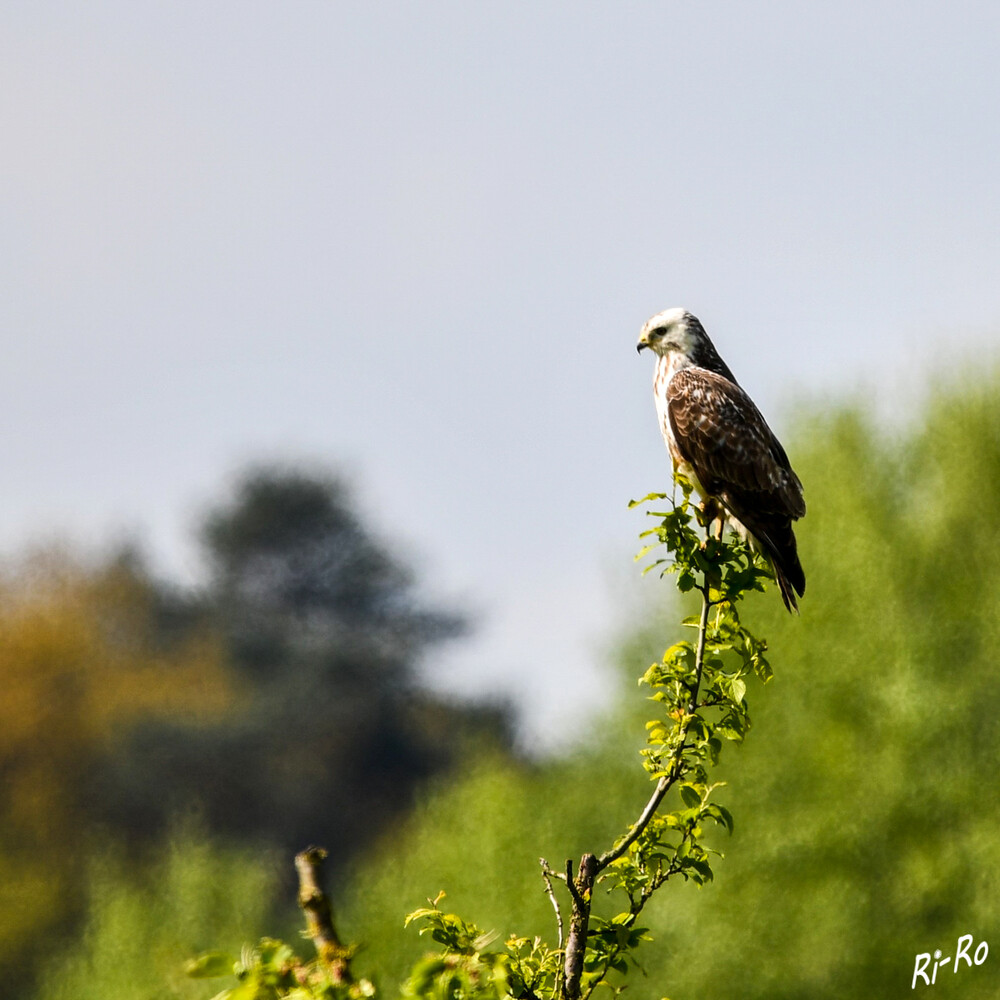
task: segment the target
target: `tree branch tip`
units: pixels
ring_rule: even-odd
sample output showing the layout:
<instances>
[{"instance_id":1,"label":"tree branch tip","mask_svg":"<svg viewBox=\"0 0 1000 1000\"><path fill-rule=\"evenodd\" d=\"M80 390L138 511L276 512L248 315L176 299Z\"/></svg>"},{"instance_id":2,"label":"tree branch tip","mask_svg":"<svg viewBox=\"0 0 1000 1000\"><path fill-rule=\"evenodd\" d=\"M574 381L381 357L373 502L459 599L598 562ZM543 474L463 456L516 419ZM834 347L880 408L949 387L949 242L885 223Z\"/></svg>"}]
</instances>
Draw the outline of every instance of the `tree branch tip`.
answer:
<instances>
[{"instance_id":1,"label":"tree branch tip","mask_svg":"<svg viewBox=\"0 0 1000 1000\"><path fill-rule=\"evenodd\" d=\"M543 877L553 878L564 881L566 880L566 874L553 870L545 858L539 858L539 862L542 868Z\"/></svg>"},{"instance_id":2,"label":"tree branch tip","mask_svg":"<svg viewBox=\"0 0 1000 1000\"><path fill-rule=\"evenodd\" d=\"M567 864L566 883L575 904L581 908L586 906L587 902L577 886L576 881L572 873L572 861L568 859Z\"/></svg>"},{"instance_id":3,"label":"tree branch tip","mask_svg":"<svg viewBox=\"0 0 1000 1000\"><path fill-rule=\"evenodd\" d=\"M312 865L316 865L320 864L328 858L329 853L325 848L317 846L309 846L298 853L295 857L296 864L303 862Z\"/></svg>"}]
</instances>

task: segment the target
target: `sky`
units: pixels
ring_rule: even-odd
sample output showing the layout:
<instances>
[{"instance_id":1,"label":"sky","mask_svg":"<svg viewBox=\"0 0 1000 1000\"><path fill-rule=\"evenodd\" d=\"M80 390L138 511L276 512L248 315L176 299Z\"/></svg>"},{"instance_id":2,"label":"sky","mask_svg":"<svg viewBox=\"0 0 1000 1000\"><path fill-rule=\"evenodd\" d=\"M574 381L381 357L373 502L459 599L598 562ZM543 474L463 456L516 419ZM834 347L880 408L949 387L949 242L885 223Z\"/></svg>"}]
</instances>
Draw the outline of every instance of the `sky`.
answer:
<instances>
[{"instance_id":1,"label":"sky","mask_svg":"<svg viewBox=\"0 0 1000 1000\"><path fill-rule=\"evenodd\" d=\"M1 551L9 555L57 537L91 549L138 538L164 576L196 583L203 571L194 538L198 521L249 462L296 462L347 476L368 525L418 571L429 598L469 610L477 633L425 668L441 690L511 698L522 708L525 742L552 747L608 695L607 647L645 599L630 561L641 519L626 501L666 485L670 470L652 411L650 358L633 350L642 321L669 305L690 308L781 436L793 435L796 407L868 392L890 410L918 396L927 374L997 350L1000 308L999 6L984 3L577 3L125 2L33 3L0 11L0 326L6 347L0 373Z\"/></svg>"}]
</instances>

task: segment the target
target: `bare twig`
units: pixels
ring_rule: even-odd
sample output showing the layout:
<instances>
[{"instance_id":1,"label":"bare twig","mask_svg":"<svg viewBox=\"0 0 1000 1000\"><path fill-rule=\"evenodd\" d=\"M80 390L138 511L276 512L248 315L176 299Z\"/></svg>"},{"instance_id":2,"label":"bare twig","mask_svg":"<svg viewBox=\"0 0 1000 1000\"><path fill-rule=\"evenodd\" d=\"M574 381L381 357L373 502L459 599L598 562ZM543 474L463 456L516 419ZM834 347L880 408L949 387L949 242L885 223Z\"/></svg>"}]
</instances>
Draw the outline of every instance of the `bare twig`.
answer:
<instances>
[{"instance_id":1,"label":"bare twig","mask_svg":"<svg viewBox=\"0 0 1000 1000\"><path fill-rule=\"evenodd\" d=\"M327 967L333 982L352 983L353 979L349 966L351 951L342 944L336 933L333 922L330 904L328 898L321 888L320 875L322 865L328 854L323 848L311 847L295 856L295 864L299 879L298 902L306 917L309 937L313 940L319 957Z\"/></svg>"},{"instance_id":2,"label":"bare twig","mask_svg":"<svg viewBox=\"0 0 1000 1000\"><path fill-rule=\"evenodd\" d=\"M564 926L560 907L554 893L551 881L552 877L557 877L550 867L545 858L539 858L542 869L542 875L546 888L546 892L555 912L558 930L558 949L561 950L563 946L564 936Z\"/></svg>"},{"instance_id":3,"label":"bare twig","mask_svg":"<svg viewBox=\"0 0 1000 1000\"><path fill-rule=\"evenodd\" d=\"M558 943L557 950L561 952L563 948L564 938L564 925L560 907L553 890L552 877L558 877L557 873L553 872L545 858L539 858L542 869L542 875L546 888L546 892L555 912L558 932ZM553 997L558 997L560 993L563 969L559 967L556 972L553 993Z\"/></svg>"}]
</instances>

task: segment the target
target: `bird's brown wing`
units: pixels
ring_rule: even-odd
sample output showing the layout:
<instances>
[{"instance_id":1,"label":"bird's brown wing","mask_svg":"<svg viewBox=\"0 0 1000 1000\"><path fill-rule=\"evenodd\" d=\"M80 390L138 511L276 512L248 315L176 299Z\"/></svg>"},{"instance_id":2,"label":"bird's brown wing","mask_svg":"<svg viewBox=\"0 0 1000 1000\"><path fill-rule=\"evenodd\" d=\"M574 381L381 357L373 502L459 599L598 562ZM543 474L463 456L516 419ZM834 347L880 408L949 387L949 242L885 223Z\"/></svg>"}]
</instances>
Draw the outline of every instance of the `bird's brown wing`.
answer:
<instances>
[{"instance_id":1,"label":"bird's brown wing","mask_svg":"<svg viewBox=\"0 0 1000 1000\"><path fill-rule=\"evenodd\" d=\"M667 386L668 413L676 446L710 496L718 498L755 538L772 561L783 600L790 611L797 607L793 590L802 596L806 581L799 559L791 521L806 514L801 483L792 470L785 451L748 395L735 382L705 369L691 368L677 372Z\"/></svg>"},{"instance_id":2,"label":"bird's brown wing","mask_svg":"<svg viewBox=\"0 0 1000 1000\"><path fill-rule=\"evenodd\" d=\"M794 519L805 515L801 484L792 470L785 451L750 398L741 387L720 375L701 368L688 368L676 373L667 386L668 414L678 449L710 494L718 497L726 490L750 494L767 509Z\"/></svg>"}]
</instances>

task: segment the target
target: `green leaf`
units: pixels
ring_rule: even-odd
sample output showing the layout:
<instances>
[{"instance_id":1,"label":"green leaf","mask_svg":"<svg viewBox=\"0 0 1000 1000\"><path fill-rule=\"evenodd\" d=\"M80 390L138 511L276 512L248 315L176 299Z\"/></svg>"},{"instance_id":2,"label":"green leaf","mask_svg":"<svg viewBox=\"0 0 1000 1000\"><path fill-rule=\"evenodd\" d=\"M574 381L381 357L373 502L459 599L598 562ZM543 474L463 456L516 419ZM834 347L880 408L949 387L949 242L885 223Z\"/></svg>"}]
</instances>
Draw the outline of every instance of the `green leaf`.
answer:
<instances>
[{"instance_id":1,"label":"green leaf","mask_svg":"<svg viewBox=\"0 0 1000 1000\"><path fill-rule=\"evenodd\" d=\"M701 794L690 784L685 783L680 786L679 791L682 799L686 805L692 808L701 804L702 800Z\"/></svg>"},{"instance_id":2,"label":"green leaf","mask_svg":"<svg viewBox=\"0 0 1000 1000\"><path fill-rule=\"evenodd\" d=\"M192 978L216 978L234 974L235 959L230 955L220 952L208 952L186 962L183 967L185 974Z\"/></svg>"},{"instance_id":3,"label":"green leaf","mask_svg":"<svg viewBox=\"0 0 1000 1000\"><path fill-rule=\"evenodd\" d=\"M404 920L404 927L408 927L411 922L441 912L436 909L426 908L420 908L408 914Z\"/></svg>"},{"instance_id":4,"label":"green leaf","mask_svg":"<svg viewBox=\"0 0 1000 1000\"><path fill-rule=\"evenodd\" d=\"M722 806L716 806L721 818L729 833L732 834L734 830L734 821L732 815L729 810Z\"/></svg>"},{"instance_id":5,"label":"green leaf","mask_svg":"<svg viewBox=\"0 0 1000 1000\"><path fill-rule=\"evenodd\" d=\"M654 500L666 499L668 494L652 492L637 500L630 500L628 504L628 509L632 509L644 503Z\"/></svg>"}]
</instances>

